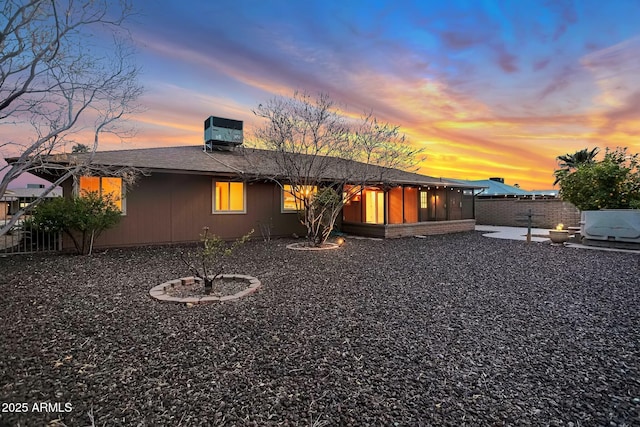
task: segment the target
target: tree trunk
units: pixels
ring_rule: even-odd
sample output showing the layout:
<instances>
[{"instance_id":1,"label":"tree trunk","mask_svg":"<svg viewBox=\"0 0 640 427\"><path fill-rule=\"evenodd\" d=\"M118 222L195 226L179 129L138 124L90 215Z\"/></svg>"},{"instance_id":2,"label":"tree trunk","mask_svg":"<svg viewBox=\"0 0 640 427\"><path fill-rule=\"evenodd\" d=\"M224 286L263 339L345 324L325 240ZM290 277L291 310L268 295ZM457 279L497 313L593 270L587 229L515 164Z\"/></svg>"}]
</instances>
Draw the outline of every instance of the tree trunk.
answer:
<instances>
[{"instance_id":1,"label":"tree trunk","mask_svg":"<svg viewBox=\"0 0 640 427\"><path fill-rule=\"evenodd\" d=\"M210 295L212 291L214 278L206 277L203 278L204 282L204 294L206 295Z\"/></svg>"}]
</instances>

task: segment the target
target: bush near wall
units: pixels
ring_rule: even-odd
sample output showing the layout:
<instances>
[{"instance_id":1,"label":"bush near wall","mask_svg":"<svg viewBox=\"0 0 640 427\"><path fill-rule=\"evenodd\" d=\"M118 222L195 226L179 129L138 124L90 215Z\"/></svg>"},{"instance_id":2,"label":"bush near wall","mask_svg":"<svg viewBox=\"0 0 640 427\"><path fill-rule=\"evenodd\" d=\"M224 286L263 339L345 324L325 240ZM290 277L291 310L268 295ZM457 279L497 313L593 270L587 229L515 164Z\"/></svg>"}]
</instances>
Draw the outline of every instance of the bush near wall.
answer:
<instances>
[{"instance_id":1,"label":"bush near wall","mask_svg":"<svg viewBox=\"0 0 640 427\"><path fill-rule=\"evenodd\" d=\"M522 227L527 227L526 216L529 210L533 213L532 223L535 228L553 228L561 222L565 227L574 226L579 226L580 220L580 211L572 204L559 199L516 199L512 198L498 199L483 199L479 198L475 201L476 213L476 223L480 225L492 225Z\"/></svg>"}]
</instances>

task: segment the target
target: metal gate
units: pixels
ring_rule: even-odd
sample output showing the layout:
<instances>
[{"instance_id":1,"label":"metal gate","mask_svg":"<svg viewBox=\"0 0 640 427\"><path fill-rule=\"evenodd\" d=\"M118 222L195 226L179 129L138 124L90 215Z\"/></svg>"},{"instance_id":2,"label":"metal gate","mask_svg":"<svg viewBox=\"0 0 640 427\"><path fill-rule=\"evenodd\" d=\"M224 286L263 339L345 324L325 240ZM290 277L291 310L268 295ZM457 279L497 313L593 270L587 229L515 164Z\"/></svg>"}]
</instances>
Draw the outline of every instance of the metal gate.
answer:
<instances>
[{"instance_id":1,"label":"metal gate","mask_svg":"<svg viewBox=\"0 0 640 427\"><path fill-rule=\"evenodd\" d=\"M31 220L31 210L22 216L6 234L0 236L0 255L13 254L20 254L51 251L58 251L62 249L62 237L60 232L53 232L41 229L35 226ZM0 201L0 226L2 226L10 221L13 215L22 207L26 206L33 199L29 198L13 197L9 196Z\"/></svg>"}]
</instances>

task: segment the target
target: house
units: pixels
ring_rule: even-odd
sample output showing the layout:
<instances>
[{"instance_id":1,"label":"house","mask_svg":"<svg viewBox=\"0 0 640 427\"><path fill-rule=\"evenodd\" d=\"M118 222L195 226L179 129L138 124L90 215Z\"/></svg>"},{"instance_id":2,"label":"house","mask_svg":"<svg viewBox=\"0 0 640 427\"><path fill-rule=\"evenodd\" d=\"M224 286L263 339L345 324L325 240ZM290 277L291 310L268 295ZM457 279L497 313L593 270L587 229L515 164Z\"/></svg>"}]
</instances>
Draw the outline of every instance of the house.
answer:
<instances>
[{"instance_id":1,"label":"house","mask_svg":"<svg viewBox=\"0 0 640 427\"><path fill-rule=\"evenodd\" d=\"M36 199L40 197L44 193L46 185L44 184L27 184L25 188L13 188L6 191L4 195L0 199L0 220L4 220L9 218L21 209L27 206ZM49 198L59 197L62 196L62 189L57 187L44 197Z\"/></svg>"},{"instance_id":2,"label":"house","mask_svg":"<svg viewBox=\"0 0 640 427\"><path fill-rule=\"evenodd\" d=\"M464 180L452 179L452 181L462 184L469 185L474 185L478 187L475 193L477 197L487 198L506 197L526 197L531 196L531 193L518 187L505 184L503 178L492 178L485 180Z\"/></svg>"},{"instance_id":3,"label":"house","mask_svg":"<svg viewBox=\"0 0 640 427\"><path fill-rule=\"evenodd\" d=\"M208 149L202 146L183 146L96 152L92 164L104 169L130 167L143 171L134 185L126 189L122 179L114 176L83 176L76 180L70 179L62 184L65 195L93 190L113 196L124 215L117 226L104 232L95 243L96 247L104 247L183 243L197 241L205 225L213 233L225 239L235 239L252 229L275 236L305 235L305 229L300 222L290 186L277 184L282 180L273 151L246 148L238 144L223 150ZM369 166L360 163L331 157L317 176L328 181L343 171L366 167L372 172L364 186L357 188L358 194L344 206L342 218L338 220L337 229L345 233L377 237L396 237L470 231L475 227L473 186L394 169ZM79 153L54 156L50 159L62 164L75 162L90 154Z\"/></svg>"},{"instance_id":4,"label":"house","mask_svg":"<svg viewBox=\"0 0 640 427\"><path fill-rule=\"evenodd\" d=\"M9 217L10 204L15 198L13 192L10 190L6 190L4 195L0 199L0 222L5 220Z\"/></svg>"},{"instance_id":5,"label":"house","mask_svg":"<svg viewBox=\"0 0 640 427\"><path fill-rule=\"evenodd\" d=\"M490 178L486 180L466 180L450 179L450 181L465 185L476 186L477 188L474 192L477 197L482 199L493 198L517 198L522 199L553 198L558 197L558 190L524 190L516 186L505 184L503 178Z\"/></svg>"},{"instance_id":6,"label":"house","mask_svg":"<svg viewBox=\"0 0 640 427\"><path fill-rule=\"evenodd\" d=\"M11 230L0 236L0 253L21 253L37 251L60 250L60 241L57 234L50 233L40 230L36 230L24 220L29 218L31 213L31 207L17 219ZM17 212L24 209L34 201L42 197L46 200L62 196L62 189L57 187L47 194L43 196L46 190L45 184L27 184L26 188L14 188L6 190L0 200L0 226L5 226L10 223Z\"/></svg>"}]
</instances>

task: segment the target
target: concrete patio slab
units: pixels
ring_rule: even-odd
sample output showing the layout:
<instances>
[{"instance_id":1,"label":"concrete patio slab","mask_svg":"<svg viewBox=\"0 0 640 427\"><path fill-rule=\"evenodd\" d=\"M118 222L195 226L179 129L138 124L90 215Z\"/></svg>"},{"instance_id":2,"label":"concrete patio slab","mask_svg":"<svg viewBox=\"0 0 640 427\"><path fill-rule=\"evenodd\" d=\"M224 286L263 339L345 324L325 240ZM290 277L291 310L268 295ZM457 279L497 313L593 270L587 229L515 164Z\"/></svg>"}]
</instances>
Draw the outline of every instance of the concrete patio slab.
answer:
<instances>
[{"instance_id":1,"label":"concrete patio slab","mask_svg":"<svg viewBox=\"0 0 640 427\"><path fill-rule=\"evenodd\" d=\"M484 232L482 236L487 237L512 240L517 240L526 241L527 229L526 227L488 226L490 225L476 225L474 230ZM531 241L536 242L545 242L550 240L549 238L539 237L535 235L548 235L548 229L532 228L532 236Z\"/></svg>"},{"instance_id":2,"label":"concrete patio slab","mask_svg":"<svg viewBox=\"0 0 640 427\"><path fill-rule=\"evenodd\" d=\"M521 227L493 226L485 225L476 225L475 230L485 233L481 234L485 237L514 240L526 241L527 227ZM591 246L575 243L566 243L565 246L571 248L619 252L634 253L640 255L640 250L614 248ZM546 242L551 240L549 238L539 237L535 235L547 235L550 230L546 229L532 228L532 242Z\"/></svg>"}]
</instances>

